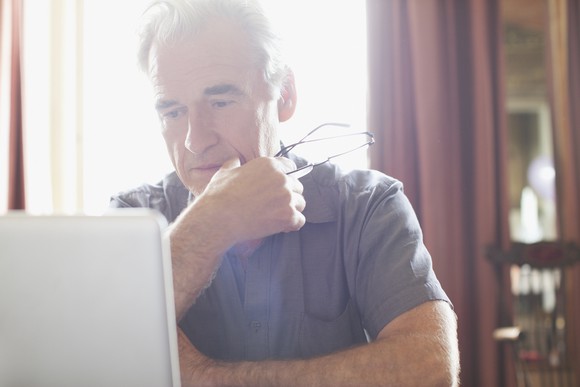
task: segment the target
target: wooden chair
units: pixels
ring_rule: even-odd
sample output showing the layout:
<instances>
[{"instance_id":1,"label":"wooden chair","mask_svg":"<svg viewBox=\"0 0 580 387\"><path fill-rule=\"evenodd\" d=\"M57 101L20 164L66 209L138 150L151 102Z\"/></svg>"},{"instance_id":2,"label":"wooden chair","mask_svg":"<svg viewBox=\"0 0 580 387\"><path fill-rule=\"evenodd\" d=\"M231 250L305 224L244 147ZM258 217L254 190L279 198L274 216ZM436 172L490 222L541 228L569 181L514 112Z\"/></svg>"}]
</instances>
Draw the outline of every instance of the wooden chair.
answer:
<instances>
[{"instance_id":1,"label":"wooden chair","mask_svg":"<svg viewBox=\"0 0 580 387\"><path fill-rule=\"evenodd\" d=\"M500 320L510 324L496 328L493 334L495 340L509 346L514 360L516 379L519 387L576 387L575 366L569 356L567 348L566 299L566 268L580 262L580 247L573 243L557 241L544 241L530 244L514 242L509 250L502 250L496 247L490 247L487 252L487 257L496 267L501 288L500 296L504 302L500 302ZM505 289L502 273L510 272L510 290ZM506 307L511 303L511 308Z\"/></svg>"}]
</instances>

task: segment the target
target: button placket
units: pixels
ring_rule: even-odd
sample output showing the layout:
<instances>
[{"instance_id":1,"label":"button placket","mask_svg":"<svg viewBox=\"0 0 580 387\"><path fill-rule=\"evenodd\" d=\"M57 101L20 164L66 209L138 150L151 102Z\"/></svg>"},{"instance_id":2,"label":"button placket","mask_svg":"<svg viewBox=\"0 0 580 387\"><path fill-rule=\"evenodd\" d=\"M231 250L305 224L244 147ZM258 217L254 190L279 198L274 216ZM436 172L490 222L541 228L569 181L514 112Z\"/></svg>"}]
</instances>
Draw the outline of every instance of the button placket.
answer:
<instances>
[{"instance_id":1,"label":"button placket","mask_svg":"<svg viewBox=\"0 0 580 387\"><path fill-rule=\"evenodd\" d=\"M271 255L271 244L269 243L259 248L253 256L248 260L248 264L246 270L245 295L244 310L247 322L246 335L246 355L249 360L258 359L264 359L269 356L268 327L268 322L270 295Z\"/></svg>"}]
</instances>

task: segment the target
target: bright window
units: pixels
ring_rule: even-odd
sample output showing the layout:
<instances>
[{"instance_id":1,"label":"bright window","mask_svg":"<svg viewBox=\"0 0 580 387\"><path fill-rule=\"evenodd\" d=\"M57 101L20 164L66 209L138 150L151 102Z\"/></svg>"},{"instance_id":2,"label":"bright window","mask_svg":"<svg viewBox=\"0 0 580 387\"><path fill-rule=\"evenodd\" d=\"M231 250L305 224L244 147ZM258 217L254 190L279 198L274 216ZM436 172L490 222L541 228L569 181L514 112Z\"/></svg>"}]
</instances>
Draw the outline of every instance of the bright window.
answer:
<instances>
[{"instance_id":1,"label":"bright window","mask_svg":"<svg viewBox=\"0 0 580 387\"><path fill-rule=\"evenodd\" d=\"M33 213L54 211L100 213L107 207L110 195L146 182L155 183L172 170L158 126L147 79L137 68L135 31L138 18L149 0L125 2L114 0L86 1L63 0L51 3L61 9L29 10L26 37L28 92L27 159L37 161L28 163L28 203ZM363 130L366 122L366 31L364 2L338 2L329 0L295 1L270 0L265 3L283 32L296 77L298 92L298 103L295 118L282 126L282 136L286 142L292 141L320 123L330 121L351 123L353 130ZM360 152L353 157L345 157L340 161L346 167L366 167L366 154ZM58 87L62 94L55 96L54 89ZM48 39L56 37L57 42L47 43ZM37 66L44 60L49 66ZM58 60L50 56L59 55Z\"/></svg>"}]
</instances>

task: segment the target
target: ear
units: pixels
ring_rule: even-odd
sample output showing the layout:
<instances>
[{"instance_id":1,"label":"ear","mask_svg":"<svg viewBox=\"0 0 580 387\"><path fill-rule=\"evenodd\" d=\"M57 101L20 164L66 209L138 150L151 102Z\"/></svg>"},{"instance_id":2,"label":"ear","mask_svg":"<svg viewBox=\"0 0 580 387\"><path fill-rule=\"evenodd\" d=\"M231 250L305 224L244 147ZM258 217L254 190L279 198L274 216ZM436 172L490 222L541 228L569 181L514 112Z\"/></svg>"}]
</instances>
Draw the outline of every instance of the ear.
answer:
<instances>
[{"instance_id":1,"label":"ear","mask_svg":"<svg viewBox=\"0 0 580 387\"><path fill-rule=\"evenodd\" d=\"M280 97L278 101L278 111L279 121L282 122L286 121L292 117L294 113L296 106L297 97L295 83L294 75L292 71L288 69L288 73L284 82L280 93Z\"/></svg>"}]
</instances>

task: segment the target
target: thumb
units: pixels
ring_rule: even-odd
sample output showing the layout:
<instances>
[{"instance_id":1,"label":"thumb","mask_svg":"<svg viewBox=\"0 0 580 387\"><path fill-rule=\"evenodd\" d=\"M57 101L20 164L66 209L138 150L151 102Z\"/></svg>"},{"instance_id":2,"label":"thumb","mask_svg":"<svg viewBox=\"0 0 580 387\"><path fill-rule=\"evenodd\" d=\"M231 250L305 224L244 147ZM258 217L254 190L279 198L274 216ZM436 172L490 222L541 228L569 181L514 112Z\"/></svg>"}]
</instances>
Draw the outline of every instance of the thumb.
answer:
<instances>
[{"instance_id":1,"label":"thumb","mask_svg":"<svg viewBox=\"0 0 580 387\"><path fill-rule=\"evenodd\" d=\"M223 163L220 169L225 170L229 170L237 168L241 166L241 163L238 157L234 157L230 159Z\"/></svg>"}]
</instances>

